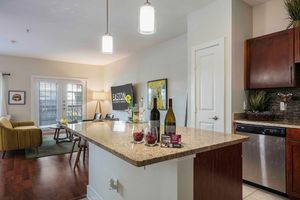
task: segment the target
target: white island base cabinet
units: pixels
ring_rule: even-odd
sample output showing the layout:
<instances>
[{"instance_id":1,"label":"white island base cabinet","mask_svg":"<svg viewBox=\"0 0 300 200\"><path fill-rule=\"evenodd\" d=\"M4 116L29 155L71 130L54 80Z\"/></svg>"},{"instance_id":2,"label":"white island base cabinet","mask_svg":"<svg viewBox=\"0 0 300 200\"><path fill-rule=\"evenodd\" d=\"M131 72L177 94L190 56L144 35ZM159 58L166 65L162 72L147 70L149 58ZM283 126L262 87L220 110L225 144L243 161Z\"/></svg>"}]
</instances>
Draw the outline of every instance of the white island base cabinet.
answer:
<instances>
[{"instance_id":1,"label":"white island base cabinet","mask_svg":"<svg viewBox=\"0 0 300 200\"><path fill-rule=\"evenodd\" d=\"M248 139L247 137L235 134L226 134L190 128L180 127L176 127L182 136L183 148L176 149L160 148L159 146L153 147L148 147L143 144L131 144L133 125L121 121L113 122L107 121L102 123L97 123L89 122L85 123L69 124L67 128L72 132L89 141L90 146L89 151L89 183L87 195L89 200L224 200L242 200L242 143ZM114 185L114 181L110 182L110 180L114 180L119 183Z\"/></svg>"},{"instance_id":2,"label":"white island base cabinet","mask_svg":"<svg viewBox=\"0 0 300 200\"><path fill-rule=\"evenodd\" d=\"M183 158L166 161L144 167L138 167L134 166L105 150L95 145L90 143L89 150L89 184L87 190L87 198L90 200L193 200L193 164L194 156L183 157ZM113 190L110 186L110 179L118 180L117 189Z\"/></svg>"}]
</instances>

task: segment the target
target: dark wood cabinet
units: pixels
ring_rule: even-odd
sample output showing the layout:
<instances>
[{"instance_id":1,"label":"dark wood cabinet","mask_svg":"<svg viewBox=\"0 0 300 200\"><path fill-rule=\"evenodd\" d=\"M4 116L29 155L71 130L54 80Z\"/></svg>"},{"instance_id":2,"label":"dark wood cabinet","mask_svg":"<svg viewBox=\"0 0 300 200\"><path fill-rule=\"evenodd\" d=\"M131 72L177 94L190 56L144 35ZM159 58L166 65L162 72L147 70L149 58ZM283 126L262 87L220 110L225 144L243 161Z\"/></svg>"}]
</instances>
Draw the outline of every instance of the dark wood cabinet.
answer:
<instances>
[{"instance_id":1,"label":"dark wood cabinet","mask_svg":"<svg viewBox=\"0 0 300 200\"><path fill-rule=\"evenodd\" d=\"M245 84L245 88L248 89L276 88L283 87L292 87L296 86L295 76L294 47L294 38L295 30L293 29L283 31L260 37L251 39L246 41L246 55Z\"/></svg>"},{"instance_id":2,"label":"dark wood cabinet","mask_svg":"<svg viewBox=\"0 0 300 200\"><path fill-rule=\"evenodd\" d=\"M295 59L295 63L300 63L300 27L296 28L295 27L294 39L295 37L294 45Z\"/></svg>"},{"instance_id":3,"label":"dark wood cabinet","mask_svg":"<svg viewBox=\"0 0 300 200\"><path fill-rule=\"evenodd\" d=\"M286 161L287 167L286 165L287 173L287 192L290 198L293 199L300 199L300 129L287 129L286 150Z\"/></svg>"},{"instance_id":4,"label":"dark wood cabinet","mask_svg":"<svg viewBox=\"0 0 300 200\"><path fill-rule=\"evenodd\" d=\"M198 154L194 160L194 200L218 200L222 199L227 200L241 200L243 196L242 193L242 144L238 144Z\"/></svg>"}]
</instances>

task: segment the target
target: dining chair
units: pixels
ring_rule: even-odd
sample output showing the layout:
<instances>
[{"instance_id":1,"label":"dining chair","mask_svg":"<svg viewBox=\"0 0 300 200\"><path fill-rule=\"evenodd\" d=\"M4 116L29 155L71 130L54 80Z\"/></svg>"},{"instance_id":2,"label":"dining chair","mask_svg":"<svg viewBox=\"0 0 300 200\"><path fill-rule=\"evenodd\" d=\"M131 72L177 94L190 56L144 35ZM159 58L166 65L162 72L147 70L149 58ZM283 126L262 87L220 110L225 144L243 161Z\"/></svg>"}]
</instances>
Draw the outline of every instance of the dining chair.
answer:
<instances>
[{"instance_id":1,"label":"dining chair","mask_svg":"<svg viewBox=\"0 0 300 200\"><path fill-rule=\"evenodd\" d=\"M73 153L74 153L74 151L76 144L79 144L81 140L81 139L82 138L77 135L73 133L72 136L72 143L73 141L72 149L70 154L69 161L71 161Z\"/></svg>"},{"instance_id":2,"label":"dining chair","mask_svg":"<svg viewBox=\"0 0 300 200\"><path fill-rule=\"evenodd\" d=\"M83 139L80 138L80 139L78 143L78 149L79 147L75 162L74 167L74 169L78 166L81 154L83 151L83 162L85 162L86 155L88 152L88 144L87 140Z\"/></svg>"}]
</instances>

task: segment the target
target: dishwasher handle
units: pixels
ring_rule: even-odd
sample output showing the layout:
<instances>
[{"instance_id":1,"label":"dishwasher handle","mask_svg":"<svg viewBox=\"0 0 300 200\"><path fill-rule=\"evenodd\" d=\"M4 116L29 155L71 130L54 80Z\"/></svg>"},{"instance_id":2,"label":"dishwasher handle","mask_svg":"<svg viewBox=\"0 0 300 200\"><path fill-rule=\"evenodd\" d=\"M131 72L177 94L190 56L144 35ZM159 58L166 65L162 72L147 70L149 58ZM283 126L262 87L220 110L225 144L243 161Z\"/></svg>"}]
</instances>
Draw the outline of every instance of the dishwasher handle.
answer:
<instances>
[{"instance_id":1,"label":"dishwasher handle","mask_svg":"<svg viewBox=\"0 0 300 200\"><path fill-rule=\"evenodd\" d=\"M238 132L242 132L250 134L257 134L270 136L281 137L286 137L286 129L281 127L274 127L266 126L256 125L240 124L236 124L236 131Z\"/></svg>"}]
</instances>

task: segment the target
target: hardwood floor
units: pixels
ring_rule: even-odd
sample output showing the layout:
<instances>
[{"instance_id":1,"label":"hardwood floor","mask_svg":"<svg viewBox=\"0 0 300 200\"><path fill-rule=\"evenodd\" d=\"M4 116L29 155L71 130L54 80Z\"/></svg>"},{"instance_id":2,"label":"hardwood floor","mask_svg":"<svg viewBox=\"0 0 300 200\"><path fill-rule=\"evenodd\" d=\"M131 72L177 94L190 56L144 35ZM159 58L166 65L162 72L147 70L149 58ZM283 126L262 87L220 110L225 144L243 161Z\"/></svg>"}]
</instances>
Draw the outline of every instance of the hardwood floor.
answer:
<instances>
[{"instance_id":1,"label":"hardwood floor","mask_svg":"<svg viewBox=\"0 0 300 200\"><path fill-rule=\"evenodd\" d=\"M88 183L88 162L83 163L81 159L80 164L74 171L73 167L77 153L74 153L70 164L69 159L69 154L45 157L36 159L26 159L23 151L7 152L5 159L0 159L0 199L3 200L71 200L84 198L86 194L86 187Z\"/></svg>"}]
</instances>

